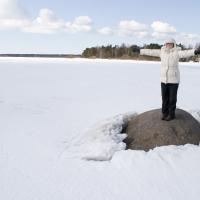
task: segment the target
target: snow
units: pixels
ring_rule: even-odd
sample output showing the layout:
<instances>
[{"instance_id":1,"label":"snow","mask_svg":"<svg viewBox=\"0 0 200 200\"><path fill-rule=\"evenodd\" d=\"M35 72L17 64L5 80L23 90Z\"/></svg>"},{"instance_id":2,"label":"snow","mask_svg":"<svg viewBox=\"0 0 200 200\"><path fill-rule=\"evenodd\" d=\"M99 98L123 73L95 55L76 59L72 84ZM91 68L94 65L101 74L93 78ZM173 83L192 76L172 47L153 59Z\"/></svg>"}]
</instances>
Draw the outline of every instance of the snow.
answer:
<instances>
[{"instance_id":1,"label":"snow","mask_svg":"<svg viewBox=\"0 0 200 200\"><path fill-rule=\"evenodd\" d=\"M88 160L110 160L116 151L125 150L126 146L126 144L122 141L127 137L127 133L122 133L123 128L130 118L137 115L136 113L129 113L125 114L121 114L105 120L101 121L89 128L90 129L81 134L81 137L78 137L78 141L75 139L71 147L68 143L70 151L72 151L73 156L78 156L81 158Z\"/></svg>"},{"instance_id":2,"label":"snow","mask_svg":"<svg viewBox=\"0 0 200 200\"><path fill-rule=\"evenodd\" d=\"M200 196L200 146L192 145L158 147L148 152L130 150L126 150L123 141L127 133L120 134L124 125L131 117L148 110L160 107L161 102L159 72L160 62L112 60L87 59L11 58L0 58L0 199L31 200L93 199L99 200L106 199L112 200L131 199L192 199L197 200ZM200 112L199 108L200 96L198 97L200 69L199 63L180 63L181 81L179 88L177 106L190 112L200 122Z\"/></svg>"}]
</instances>

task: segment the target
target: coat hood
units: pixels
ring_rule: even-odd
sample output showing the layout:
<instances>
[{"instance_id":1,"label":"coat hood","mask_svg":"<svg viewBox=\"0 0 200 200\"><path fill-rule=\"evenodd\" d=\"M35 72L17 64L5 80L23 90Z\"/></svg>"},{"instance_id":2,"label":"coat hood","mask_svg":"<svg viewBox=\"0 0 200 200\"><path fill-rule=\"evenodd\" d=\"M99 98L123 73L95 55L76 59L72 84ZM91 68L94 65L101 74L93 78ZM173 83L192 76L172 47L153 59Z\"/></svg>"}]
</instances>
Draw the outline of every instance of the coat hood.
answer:
<instances>
[{"instance_id":1,"label":"coat hood","mask_svg":"<svg viewBox=\"0 0 200 200\"><path fill-rule=\"evenodd\" d=\"M176 47L176 43L175 39L171 38L167 38L164 43L165 46L167 42L168 43L173 43L174 45L174 47Z\"/></svg>"}]
</instances>

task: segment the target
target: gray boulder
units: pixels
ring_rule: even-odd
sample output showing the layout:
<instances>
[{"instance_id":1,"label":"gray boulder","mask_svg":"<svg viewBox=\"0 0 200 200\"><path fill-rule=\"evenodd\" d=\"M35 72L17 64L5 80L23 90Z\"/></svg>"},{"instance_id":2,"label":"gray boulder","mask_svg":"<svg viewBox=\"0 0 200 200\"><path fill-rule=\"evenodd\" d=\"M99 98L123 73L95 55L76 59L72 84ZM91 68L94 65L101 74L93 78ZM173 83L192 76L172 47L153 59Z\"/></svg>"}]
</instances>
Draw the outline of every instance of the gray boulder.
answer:
<instances>
[{"instance_id":1,"label":"gray boulder","mask_svg":"<svg viewBox=\"0 0 200 200\"><path fill-rule=\"evenodd\" d=\"M145 112L134 117L129 121L123 131L127 133L128 137L124 141L127 145L127 149L142 150L148 151L148 150L152 149L157 146L174 145L194 144L198 145L200 141L200 124L192 115L185 111L180 109L176 109L176 119L169 121L165 121L161 120L161 110L159 109L149 111Z\"/></svg>"}]
</instances>

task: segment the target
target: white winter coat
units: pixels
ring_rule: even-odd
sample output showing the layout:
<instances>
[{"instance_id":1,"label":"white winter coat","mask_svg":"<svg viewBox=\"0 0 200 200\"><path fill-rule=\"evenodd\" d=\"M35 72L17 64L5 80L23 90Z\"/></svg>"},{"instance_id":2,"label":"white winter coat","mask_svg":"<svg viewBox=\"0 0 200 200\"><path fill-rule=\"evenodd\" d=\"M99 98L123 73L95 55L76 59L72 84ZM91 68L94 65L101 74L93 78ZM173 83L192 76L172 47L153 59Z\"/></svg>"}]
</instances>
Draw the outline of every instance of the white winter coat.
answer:
<instances>
[{"instance_id":1,"label":"white winter coat","mask_svg":"<svg viewBox=\"0 0 200 200\"><path fill-rule=\"evenodd\" d=\"M161 63L160 78L161 82L166 83L179 83L180 81L179 61L180 58L185 58L193 56L194 54L195 49L187 50L181 50L178 46L177 48L176 43L174 43L174 48L170 49L166 48L165 44L161 49L162 50L152 49L141 49L140 52L141 55L145 55L159 57L161 58Z\"/></svg>"}]
</instances>

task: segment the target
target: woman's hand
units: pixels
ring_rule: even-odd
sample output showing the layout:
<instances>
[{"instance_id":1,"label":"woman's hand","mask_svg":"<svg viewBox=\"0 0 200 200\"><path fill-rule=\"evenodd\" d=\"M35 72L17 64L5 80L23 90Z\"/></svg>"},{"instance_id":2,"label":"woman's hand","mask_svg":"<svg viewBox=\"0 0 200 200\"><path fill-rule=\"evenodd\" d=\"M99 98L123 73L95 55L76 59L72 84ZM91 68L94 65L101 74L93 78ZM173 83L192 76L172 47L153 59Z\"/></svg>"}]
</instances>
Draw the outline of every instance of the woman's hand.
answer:
<instances>
[{"instance_id":1,"label":"woman's hand","mask_svg":"<svg viewBox=\"0 0 200 200\"><path fill-rule=\"evenodd\" d=\"M199 48L195 50L194 53L195 55L199 55L200 53L200 48Z\"/></svg>"},{"instance_id":2,"label":"woman's hand","mask_svg":"<svg viewBox=\"0 0 200 200\"><path fill-rule=\"evenodd\" d=\"M197 43L195 47L194 55L195 53L195 55L199 55L200 53L200 43Z\"/></svg>"}]
</instances>

